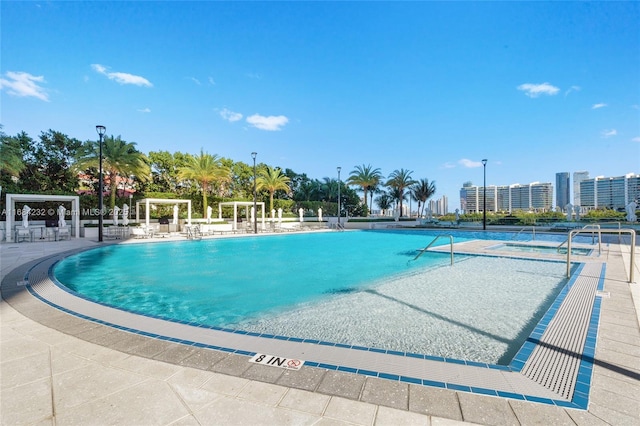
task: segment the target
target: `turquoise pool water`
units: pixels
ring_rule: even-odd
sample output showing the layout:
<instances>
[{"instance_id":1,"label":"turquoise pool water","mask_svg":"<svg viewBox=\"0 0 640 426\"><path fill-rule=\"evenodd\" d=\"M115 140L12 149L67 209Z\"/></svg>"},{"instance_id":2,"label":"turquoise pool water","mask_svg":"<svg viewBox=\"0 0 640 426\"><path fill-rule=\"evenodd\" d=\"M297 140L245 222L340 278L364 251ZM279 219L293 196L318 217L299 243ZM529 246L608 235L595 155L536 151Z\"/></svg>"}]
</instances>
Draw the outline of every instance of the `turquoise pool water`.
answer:
<instances>
[{"instance_id":1,"label":"turquoise pool water","mask_svg":"<svg viewBox=\"0 0 640 426\"><path fill-rule=\"evenodd\" d=\"M88 298L108 305L146 314L215 326L231 326L241 320L272 310L283 309L297 303L307 302L333 294L341 294L385 278L448 263L451 258L446 254L433 253L421 257L420 261L407 263L433 238L418 234L405 235L381 232L344 232L340 233L302 234L143 244L115 245L87 251L63 260L54 269L55 278L66 287Z\"/></svg>"},{"instance_id":2,"label":"turquoise pool water","mask_svg":"<svg viewBox=\"0 0 640 426\"><path fill-rule=\"evenodd\" d=\"M294 234L193 241L114 245L87 251L64 259L53 268L54 279L72 291L97 302L146 315L198 324L287 336L485 362L506 364L520 347L566 282L564 263L531 261L456 255L456 264L451 268L449 253L427 252L416 261L411 259L440 232L373 231ZM455 242L479 239L477 233L454 232ZM513 234L490 233L487 238L509 240ZM440 239L437 244L449 244L448 239Z\"/></svg>"}]
</instances>

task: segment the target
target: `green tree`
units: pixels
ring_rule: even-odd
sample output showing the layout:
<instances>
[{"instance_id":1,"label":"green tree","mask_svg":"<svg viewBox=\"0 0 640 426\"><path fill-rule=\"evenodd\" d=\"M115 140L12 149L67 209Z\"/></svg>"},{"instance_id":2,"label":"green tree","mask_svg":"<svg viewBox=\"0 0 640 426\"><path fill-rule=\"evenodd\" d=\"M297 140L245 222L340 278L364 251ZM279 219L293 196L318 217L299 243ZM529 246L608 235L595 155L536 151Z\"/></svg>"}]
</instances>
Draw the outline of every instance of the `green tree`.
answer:
<instances>
[{"instance_id":1,"label":"green tree","mask_svg":"<svg viewBox=\"0 0 640 426\"><path fill-rule=\"evenodd\" d=\"M405 189L406 189L417 182L411 178L411 174L414 172L404 169L394 170L389 176L386 185L392 188L392 192L395 198L399 203L399 210L401 216L402 214L403 201L405 200Z\"/></svg>"},{"instance_id":2,"label":"green tree","mask_svg":"<svg viewBox=\"0 0 640 426\"><path fill-rule=\"evenodd\" d=\"M185 180L194 181L199 185L202 192L203 202L203 217L206 217L206 213L208 205L207 196L213 183L220 182L228 182L230 179L230 170L223 165L220 157L206 153L202 149L199 155L189 157L185 166L179 169L178 177Z\"/></svg>"},{"instance_id":3,"label":"green tree","mask_svg":"<svg viewBox=\"0 0 640 426\"><path fill-rule=\"evenodd\" d=\"M411 190L411 194L414 200L418 201L418 213L421 218L423 215L427 200L435 194L436 190L435 181L430 182L426 179L421 179L412 186ZM421 209L421 204L422 206L422 212Z\"/></svg>"},{"instance_id":4,"label":"green tree","mask_svg":"<svg viewBox=\"0 0 640 426\"><path fill-rule=\"evenodd\" d=\"M381 210L383 215L387 210L391 208L393 201L393 197L389 194L385 192L382 192L379 196L375 198L376 203L377 203Z\"/></svg>"},{"instance_id":5,"label":"green tree","mask_svg":"<svg viewBox=\"0 0 640 426\"><path fill-rule=\"evenodd\" d=\"M113 208L115 203L118 180L133 178L145 182L151 180L151 172L147 157L135 148L136 143L123 141L120 136L116 137L111 136L104 138L102 148L103 160L102 162L104 178L108 178L110 194L110 207ZM100 152L100 141L87 141L81 148L76 165L77 171L91 169L93 173L99 168Z\"/></svg>"},{"instance_id":6,"label":"green tree","mask_svg":"<svg viewBox=\"0 0 640 426\"><path fill-rule=\"evenodd\" d=\"M290 178L283 174L279 168L273 168L269 166L260 168L256 182L256 186L259 191L263 189L269 192L270 204L269 211L273 210L273 202L274 194L277 190L290 191L289 185Z\"/></svg>"},{"instance_id":7,"label":"green tree","mask_svg":"<svg viewBox=\"0 0 640 426\"><path fill-rule=\"evenodd\" d=\"M368 215L369 210L367 206L367 195L368 191L377 185L380 181L382 177L380 169L378 168L373 169L371 165L364 165L360 166L356 166L354 170L350 172L350 176L347 180L347 184L359 186L363 192L363 199L364 201L366 214Z\"/></svg>"},{"instance_id":8,"label":"green tree","mask_svg":"<svg viewBox=\"0 0 640 426\"><path fill-rule=\"evenodd\" d=\"M173 154L167 151L151 151L148 155L151 172L151 180L147 190L151 192L166 192L179 193L181 189L179 183L178 173L180 168L186 166L188 155L181 152L174 152Z\"/></svg>"},{"instance_id":9,"label":"green tree","mask_svg":"<svg viewBox=\"0 0 640 426\"><path fill-rule=\"evenodd\" d=\"M5 134L0 125L0 173L6 174L13 177L18 177L21 171L24 169L25 165L23 161L23 154L19 139L10 137Z\"/></svg>"}]
</instances>

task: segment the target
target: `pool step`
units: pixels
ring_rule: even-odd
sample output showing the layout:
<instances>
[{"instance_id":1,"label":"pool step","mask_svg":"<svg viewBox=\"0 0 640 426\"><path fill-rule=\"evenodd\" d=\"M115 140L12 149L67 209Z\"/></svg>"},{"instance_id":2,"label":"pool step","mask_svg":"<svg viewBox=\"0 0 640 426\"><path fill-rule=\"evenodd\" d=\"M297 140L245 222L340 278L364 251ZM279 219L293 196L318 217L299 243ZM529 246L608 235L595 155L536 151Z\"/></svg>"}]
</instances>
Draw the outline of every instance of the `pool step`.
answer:
<instances>
[{"instance_id":1,"label":"pool step","mask_svg":"<svg viewBox=\"0 0 640 426\"><path fill-rule=\"evenodd\" d=\"M592 311L600 277L604 273L602 263L586 263L554 317L543 334L521 372L528 378L557 393L564 398L571 399L575 388L579 369L592 315Z\"/></svg>"}]
</instances>

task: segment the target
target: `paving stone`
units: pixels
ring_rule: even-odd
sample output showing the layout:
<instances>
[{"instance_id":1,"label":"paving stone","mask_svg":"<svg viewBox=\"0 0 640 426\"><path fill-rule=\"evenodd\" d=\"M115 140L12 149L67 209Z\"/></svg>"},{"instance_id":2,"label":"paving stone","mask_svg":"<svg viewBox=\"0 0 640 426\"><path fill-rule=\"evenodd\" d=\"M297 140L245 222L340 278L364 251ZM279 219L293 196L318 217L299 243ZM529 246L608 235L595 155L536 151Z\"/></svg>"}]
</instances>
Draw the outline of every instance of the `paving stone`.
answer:
<instances>
[{"instance_id":1,"label":"paving stone","mask_svg":"<svg viewBox=\"0 0 640 426\"><path fill-rule=\"evenodd\" d=\"M248 362L250 358L246 356L242 356L234 354L229 354L228 356L212 366L210 369L210 371L226 374L233 375L240 377L252 364Z\"/></svg>"},{"instance_id":2,"label":"paving stone","mask_svg":"<svg viewBox=\"0 0 640 426\"><path fill-rule=\"evenodd\" d=\"M394 408L408 410L409 388L409 384L394 381L375 378L368 378L365 383L361 399L362 401Z\"/></svg>"},{"instance_id":3,"label":"paving stone","mask_svg":"<svg viewBox=\"0 0 640 426\"><path fill-rule=\"evenodd\" d=\"M409 384L409 410L414 412L456 420L462 420L463 418L456 392L449 390Z\"/></svg>"},{"instance_id":4,"label":"paving stone","mask_svg":"<svg viewBox=\"0 0 640 426\"><path fill-rule=\"evenodd\" d=\"M589 413L590 413L599 418L606 420L606 423L610 425L623 425L636 426L639 424L637 416L631 416L611 408L594 402L589 403Z\"/></svg>"},{"instance_id":5,"label":"paving stone","mask_svg":"<svg viewBox=\"0 0 640 426\"><path fill-rule=\"evenodd\" d=\"M285 386L304 390L315 391L322 380L326 372L326 370L319 368L303 366L300 370L295 371L287 370L281 375L276 383Z\"/></svg>"},{"instance_id":6,"label":"paving stone","mask_svg":"<svg viewBox=\"0 0 640 426\"><path fill-rule=\"evenodd\" d=\"M242 374L242 377L247 379L254 380L258 380L262 382L271 383L276 383L285 370L277 367L270 366L258 364L251 364L249 368Z\"/></svg>"},{"instance_id":7,"label":"paving stone","mask_svg":"<svg viewBox=\"0 0 640 426\"><path fill-rule=\"evenodd\" d=\"M280 402L288 389L282 386L266 383L255 381L251 381L245 385L236 397L272 406L274 406Z\"/></svg>"},{"instance_id":8,"label":"paving stone","mask_svg":"<svg viewBox=\"0 0 640 426\"><path fill-rule=\"evenodd\" d=\"M380 406L377 411L375 421L375 426L396 426L400 425L405 426L427 426L433 423L429 422L429 417L412 412Z\"/></svg>"},{"instance_id":9,"label":"paving stone","mask_svg":"<svg viewBox=\"0 0 640 426\"><path fill-rule=\"evenodd\" d=\"M174 343L172 343L166 347L165 350L155 355L153 358L162 361L173 363L179 365L181 361L190 356L194 353L195 347Z\"/></svg>"},{"instance_id":10,"label":"paving stone","mask_svg":"<svg viewBox=\"0 0 640 426\"><path fill-rule=\"evenodd\" d=\"M464 421L487 425L519 425L518 420L506 399L494 397L475 395L464 392L459 392L458 395L463 418Z\"/></svg>"},{"instance_id":11,"label":"paving stone","mask_svg":"<svg viewBox=\"0 0 640 426\"><path fill-rule=\"evenodd\" d=\"M210 370L213 365L221 361L227 357L227 354L222 352L203 348L195 348L192 354L182 360L179 364L184 366L206 370Z\"/></svg>"},{"instance_id":12,"label":"paving stone","mask_svg":"<svg viewBox=\"0 0 640 426\"><path fill-rule=\"evenodd\" d=\"M112 349L131 354L134 353L133 348L137 347L146 343L147 338L138 334L128 333L124 332L126 333L122 333L122 337L114 342L108 346Z\"/></svg>"},{"instance_id":13,"label":"paving stone","mask_svg":"<svg viewBox=\"0 0 640 426\"><path fill-rule=\"evenodd\" d=\"M148 358L153 358L160 353L166 350L169 346L174 344L164 340L153 338L147 338L141 345L131 348L131 354Z\"/></svg>"},{"instance_id":14,"label":"paving stone","mask_svg":"<svg viewBox=\"0 0 640 426\"><path fill-rule=\"evenodd\" d=\"M289 389L288 391L278 405L283 407L316 415L322 415L328 404L331 396L329 396L297 389Z\"/></svg>"},{"instance_id":15,"label":"paving stone","mask_svg":"<svg viewBox=\"0 0 640 426\"><path fill-rule=\"evenodd\" d=\"M526 402L524 401L513 400L508 402L522 426L533 425L574 426L574 422L564 409L550 405Z\"/></svg>"},{"instance_id":16,"label":"paving stone","mask_svg":"<svg viewBox=\"0 0 640 426\"><path fill-rule=\"evenodd\" d=\"M327 371L318 387L317 392L339 396L355 400L359 399L365 380L366 380L365 376L353 374L331 371Z\"/></svg>"},{"instance_id":17,"label":"paving stone","mask_svg":"<svg viewBox=\"0 0 640 426\"><path fill-rule=\"evenodd\" d=\"M607 407L608 409L613 410L622 414L628 416L638 419L640 425L640 401L632 396L625 396L611 392L601 388L591 389L591 403Z\"/></svg>"},{"instance_id":18,"label":"paving stone","mask_svg":"<svg viewBox=\"0 0 640 426\"><path fill-rule=\"evenodd\" d=\"M339 420L361 425L372 425L375 417L377 407L374 405L355 401L348 399L337 397L331 397L328 405L325 411L325 416Z\"/></svg>"},{"instance_id":19,"label":"paving stone","mask_svg":"<svg viewBox=\"0 0 640 426\"><path fill-rule=\"evenodd\" d=\"M36 424L40 422L50 421L53 415L51 385L50 379L45 379L14 387L9 390L3 390L0 400L0 424L5 425L32 424Z\"/></svg>"}]
</instances>

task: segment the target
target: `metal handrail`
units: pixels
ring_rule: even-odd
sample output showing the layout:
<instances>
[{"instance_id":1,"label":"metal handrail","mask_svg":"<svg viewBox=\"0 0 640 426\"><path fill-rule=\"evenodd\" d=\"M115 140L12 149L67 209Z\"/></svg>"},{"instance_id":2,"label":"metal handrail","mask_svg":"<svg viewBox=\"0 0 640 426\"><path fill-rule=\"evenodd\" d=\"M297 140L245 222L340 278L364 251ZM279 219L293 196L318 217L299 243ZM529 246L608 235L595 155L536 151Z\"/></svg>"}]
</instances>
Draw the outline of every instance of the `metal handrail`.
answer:
<instances>
[{"instance_id":1,"label":"metal handrail","mask_svg":"<svg viewBox=\"0 0 640 426\"><path fill-rule=\"evenodd\" d=\"M453 235L438 235L423 249L420 252L415 258L410 261L415 261L434 244L439 238L448 236L450 240L451 265L453 266L454 262L454 257L453 246L454 242Z\"/></svg>"},{"instance_id":2,"label":"metal handrail","mask_svg":"<svg viewBox=\"0 0 640 426\"><path fill-rule=\"evenodd\" d=\"M583 233L583 231L588 231L589 229L597 229L598 231L599 254L601 254L601 230L600 225L596 224L589 224L584 226L580 229L571 231L572 232L576 231L576 235L580 233ZM557 248L557 252L560 252L560 248L569 241L569 237L568 239L561 243ZM595 238L595 233L593 230L591 231L592 237L592 244L596 243L593 239Z\"/></svg>"},{"instance_id":3,"label":"metal handrail","mask_svg":"<svg viewBox=\"0 0 640 426\"><path fill-rule=\"evenodd\" d=\"M523 228L517 232L511 240L515 240L520 234L528 228L529 227L525 227ZM532 226L532 240L535 240L535 226Z\"/></svg>"},{"instance_id":4,"label":"metal handrail","mask_svg":"<svg viewBox=\"0 0 640 426\"><path fill-rule=\"evenodd\" d=\"M605 230L599 229L598 231L599 235L602 233L608 233L612 234L621 233L629 233L631 237L630 255L631 255L630 261L629 282L633 284L634 280L635 258L636 242L635 243L636 235L635 230L631 229L603 229ZM574 233L577 234L584 230L573 230L569 232L568 242L567 259L567 278L571 277L570 276L571 254L571 244Z\"/></svg>"}]
</instances>

